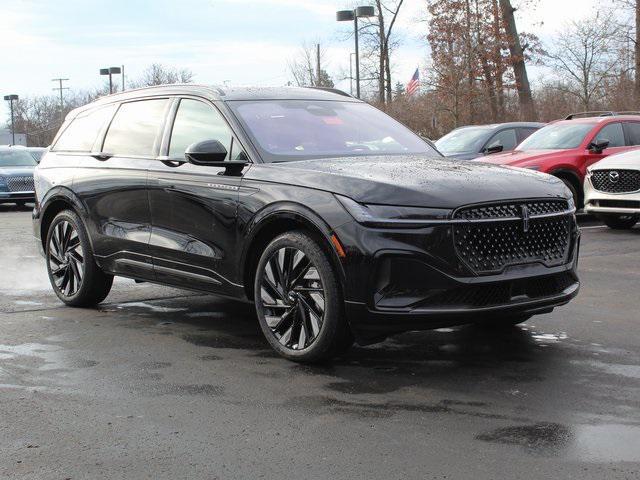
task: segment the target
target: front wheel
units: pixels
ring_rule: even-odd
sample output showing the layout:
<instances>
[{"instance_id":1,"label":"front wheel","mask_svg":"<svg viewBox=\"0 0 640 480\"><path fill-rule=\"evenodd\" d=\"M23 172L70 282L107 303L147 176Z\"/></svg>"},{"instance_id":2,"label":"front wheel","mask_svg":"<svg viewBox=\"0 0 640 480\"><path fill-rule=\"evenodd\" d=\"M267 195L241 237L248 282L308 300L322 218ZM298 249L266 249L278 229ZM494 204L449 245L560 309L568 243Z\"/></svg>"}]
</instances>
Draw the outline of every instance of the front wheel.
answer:
<instances>
[{"instance_id":1,"label":"front wheel","mask_svg":"<svg viewBox=\"0 0 640 480\"><path fill-rule=\"evenodd\" d=\"M625 230L633 228L636 223L640 217L640 215L628 214L626 215L603 215L602 218L603 221L609 228L617 230Z\"/></svg>"},{"instance_id":2,"label":"front wheel","mask_svg":"<svg viewBox=\"0 0 640 480\"><path fill-rule=\"evenodd\" d=\"M341 290L337 275L326 253L314 239L302 232L294 231L283 234L273 240L266 248L257 265L254 286L255 305L260 326L268 342L280 355L288 359L301 362L318 362L332 357L347 349L354 342L346 321Z\"/></svg>"},{"instance_id":3,"label":"front wheel","mask_svg":"<svg viewBox=\"0 0 640 480\"><path fill-rule=\"evenodd\" d=\"M46 243L46 263L50 282L58 298L67 305L77 307L87 307L96 305L105 299L111 288L113 280L113 276L105 274L95 263L91 246L87 233L81 220L77 214L69 209L59 213L53 220L49 228Z\"/></svg>"}]
</instances>

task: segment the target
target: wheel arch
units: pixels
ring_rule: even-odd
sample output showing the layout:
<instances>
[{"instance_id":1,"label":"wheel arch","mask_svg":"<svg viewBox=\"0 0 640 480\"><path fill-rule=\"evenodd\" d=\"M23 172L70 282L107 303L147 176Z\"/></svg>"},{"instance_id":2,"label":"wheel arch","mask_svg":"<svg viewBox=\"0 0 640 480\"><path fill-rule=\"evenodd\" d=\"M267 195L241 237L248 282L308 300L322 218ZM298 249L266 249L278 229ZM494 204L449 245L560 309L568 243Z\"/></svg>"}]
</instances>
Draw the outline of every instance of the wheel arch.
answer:
<instances>
[{"instance_id":1,"label":"wheel arch","mask_svg":"<svg viewBox=\"0 0 640 480\"><path fill-rule=\"evenodd\" d=\"M40 205L40 227L39 236L42 246L46 251L46 240L49 228L55 216L64 210L72 210L80 216L86 214L86 210L83 204L73 192L67 188L60 187L50 191ZM93 240L89 238L90 242Z\"/></svg>"},{"instance_id":2,"label":"wheel arch","mask_svg":"<svg viewBox=\"0 0 640 480\"><path fill-rule=\"evenodd\" d=\"M303 205L288 202L273 205L256 215L247 228L246 239L240 261L240 270L243 280L246 295L249 300L253 300L253 287L255 270L261 254L266 246L277 236L289 231L300 230L310 235L328 255L330 262L337 272L341 288L344 289L344 281L345 273L341 262L331 240L332 230L320 216Z\"/></svg>"},{"instance_id":3,"label":"wheel arch","mask_svg":"<svg viewBox=\"0 0 640 480\"><path fill-rule=\"evenodd\" d=\"M574 188L578 195L578 198L574 200L576 200L576 207L581 209L584 201L584 191L582 183L579 174L575 171L569 168L558 168L548 173L560 179L569 181Z\"/></svg>"}]
</instances>

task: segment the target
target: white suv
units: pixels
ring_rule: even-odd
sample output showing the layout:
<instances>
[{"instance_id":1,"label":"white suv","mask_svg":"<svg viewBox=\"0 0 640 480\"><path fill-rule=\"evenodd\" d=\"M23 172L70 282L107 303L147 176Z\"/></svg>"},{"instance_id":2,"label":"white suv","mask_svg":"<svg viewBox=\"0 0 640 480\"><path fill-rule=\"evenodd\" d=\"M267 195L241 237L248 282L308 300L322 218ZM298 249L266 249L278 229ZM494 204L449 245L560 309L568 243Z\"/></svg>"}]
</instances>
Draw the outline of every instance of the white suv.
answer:
<instances>
[{"instance_id":1,"label":"white suv","mask_svg":"<svg viewBox=\"0 0 640 480\"><path fill-rule=\"evenodd\" d=\"M588 168L584 186L585 200L585 212L594 214L601 218L608 227L615 229L631 229L640 218L640 150L631 150L623 153L612 155L596 163Z\"/></svg>"}]
</instances>

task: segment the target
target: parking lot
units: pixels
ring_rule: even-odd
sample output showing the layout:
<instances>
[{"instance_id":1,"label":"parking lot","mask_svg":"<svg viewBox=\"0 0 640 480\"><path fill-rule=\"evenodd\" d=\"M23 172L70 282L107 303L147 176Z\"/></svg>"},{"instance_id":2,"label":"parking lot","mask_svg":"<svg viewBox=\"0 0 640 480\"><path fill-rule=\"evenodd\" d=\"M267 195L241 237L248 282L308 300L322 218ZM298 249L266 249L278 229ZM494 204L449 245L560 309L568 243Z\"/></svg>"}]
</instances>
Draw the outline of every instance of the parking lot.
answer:
<instances>
[{"instance_id":1,"label":"parking lot","mask_svg":"<svg viewBox=\"0 0 640 480\"><path fill-rule=\"evenodd\" d=\"M63 307L50 289L44 266L31 237L30 211L0 205L0 439L0 476L15 478L336 478L570 478L627 479L640 477L640 226L629 232L610 231L592 220L584 220L580 267L583 290L574 302L506 333L488 333L469 327L405 334L370 347L357 347L330 365L310 367L279 359L264 341L250 306L201 295L121 279L98 311Z\"/></svg>"}]
</instances>

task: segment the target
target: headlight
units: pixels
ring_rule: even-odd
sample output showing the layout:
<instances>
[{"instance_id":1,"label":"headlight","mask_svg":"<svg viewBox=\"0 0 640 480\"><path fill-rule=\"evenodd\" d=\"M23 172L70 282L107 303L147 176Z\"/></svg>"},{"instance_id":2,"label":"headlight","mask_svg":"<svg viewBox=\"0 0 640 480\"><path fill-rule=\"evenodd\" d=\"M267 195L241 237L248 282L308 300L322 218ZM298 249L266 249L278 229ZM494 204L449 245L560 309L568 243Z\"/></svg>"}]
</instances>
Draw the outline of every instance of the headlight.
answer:
<instances>
[{"instance_id":1,"label":"headlight","mask_svg":"<svg viewBox=\"0 0 640 480\"><path fill-rule=\"evenodd\" d=\"M449 219L450 210L446 209L400 206L372 204L361 204L350 198L339 195L335 195L338 200L348 213L359 223L366 225L378 227L401 228L421 227Z\"/></svg>"},{"instance_id":2,"label":"headlight","mask_svg":"<svg viewBox=\"0 0 640 480\"><path fill-rule=\"evenodd\" d=\"M3 191L7 190L7 188L6 177L0 176L0 190L4 190Z\"/></svg>"},{"instance_id":3,"label":"headlight","mask_svg":"<svg viewBox=\"0 0 640 480\"><path fill-rule=\"evenodd\" d=\"M573 196L571 196L568 200L568 209L571 210L575 210L575 202L573 198Z\"/></svg>"}]
</instances>

